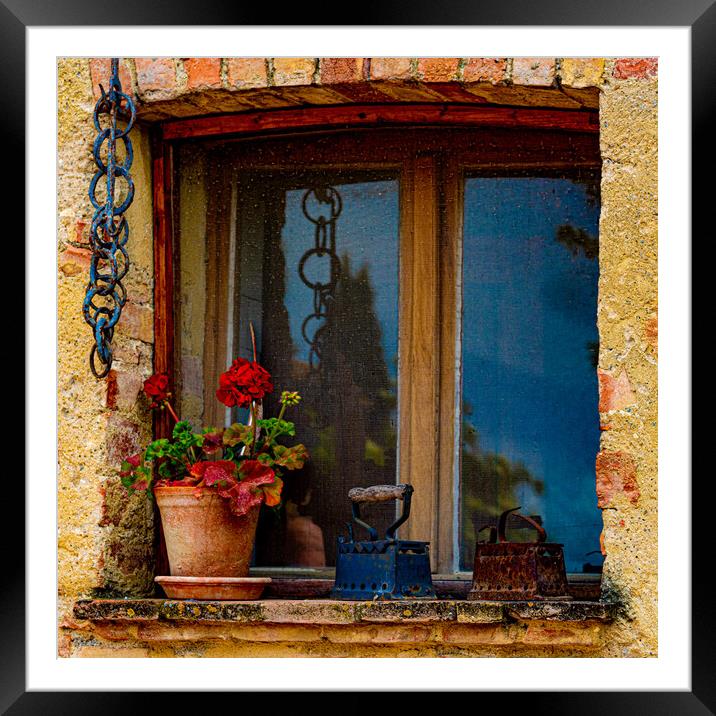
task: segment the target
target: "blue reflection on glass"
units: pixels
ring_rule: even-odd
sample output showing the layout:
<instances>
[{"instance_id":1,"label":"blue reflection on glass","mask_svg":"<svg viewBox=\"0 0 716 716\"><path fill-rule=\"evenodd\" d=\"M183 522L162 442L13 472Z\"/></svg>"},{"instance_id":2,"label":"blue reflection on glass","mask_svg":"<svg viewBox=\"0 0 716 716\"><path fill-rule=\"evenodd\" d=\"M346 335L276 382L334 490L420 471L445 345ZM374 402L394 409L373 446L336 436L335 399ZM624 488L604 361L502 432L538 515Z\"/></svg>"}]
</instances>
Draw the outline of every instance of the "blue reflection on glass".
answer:
<instances>
[{"instance_id":1,"label":"blue reflection on glass","mask_svg":"<svg viewBox=\"0 0 716 716\"><path fill-rule=\"evenodd\" d=\"M398 180L381 180L340 184L335 184L341 194L343 207L337 222L336 250L342 264L356 274L365 266L374 294L373 310L381 327L381 341L390 377L397 378L397 314L398 296L396 248L398 208ZM302 204L305 189L286 191L285 225L282 234L286 266L297 266L305 251L313 245L315 226L303 215ZM297 271L289 271L286 277L286 289L284 302L289 312L289 323L297 360L308 362L309 347L301 335L301 326L305 316L311 312L313 295L300 278ZM307 277L312 281L328 282L328 261L318 259L306 267Z\"/></svg>"},{"instance_id":2,"label":"blue reflection on glass","mask_svg":"<svg viewBox=\"0 0 716 716\"><path fill-rule=\"evenodd\" d=\"M468 407L464 416L461 497L461 568L471 569L476 528L492 523L501 510L521 505L523 513L541 515L550 541L564 543L567 571L582 572L585 563L601 564L601 555L589 554L598 549L602 518L596 504L594 465L599 443L598 395L595 359L598 337L596 324L598 272L597 246L599 207L590 183L555 177L492 177L469 177L465 183L463 294L463 401Z\"/></svg>"}]
</instances>

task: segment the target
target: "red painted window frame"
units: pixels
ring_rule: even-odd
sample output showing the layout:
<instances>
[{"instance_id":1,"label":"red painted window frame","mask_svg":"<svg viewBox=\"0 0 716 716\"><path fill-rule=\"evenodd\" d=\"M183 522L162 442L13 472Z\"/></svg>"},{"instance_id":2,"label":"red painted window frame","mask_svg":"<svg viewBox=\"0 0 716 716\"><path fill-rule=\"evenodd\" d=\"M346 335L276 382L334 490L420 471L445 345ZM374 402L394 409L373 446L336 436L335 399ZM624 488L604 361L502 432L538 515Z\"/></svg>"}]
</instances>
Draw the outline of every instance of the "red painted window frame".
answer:
<instances>
[{"instance_id":1,"label":"red painted window frame","mask_svg":"<svg viewBox=\"0 0 716 716\"><path fill-rule=\"evenodd\" d=\"M174 285L176 254L173 241L172 200L174 194L172 157L174 143L185 140L278 135L300 131L341 130L357 128L409 126L413 127L514 128L560 130L570 133L599 133L599 115L597 110L585 109L576 110L541 108L525 108L443 103L423 104L387 103L282 109L167 120L155 124L151 133L154 251L154 371L169 374L171 391L175 374L174 333L175 318ZM164 412L154 414L154 437L166 437L172 433L171 417ZM156 568L168 567L164 545L160 542ZM591 584L587 588L590 598L598 598Z\"/></svg>"}]
</instances>

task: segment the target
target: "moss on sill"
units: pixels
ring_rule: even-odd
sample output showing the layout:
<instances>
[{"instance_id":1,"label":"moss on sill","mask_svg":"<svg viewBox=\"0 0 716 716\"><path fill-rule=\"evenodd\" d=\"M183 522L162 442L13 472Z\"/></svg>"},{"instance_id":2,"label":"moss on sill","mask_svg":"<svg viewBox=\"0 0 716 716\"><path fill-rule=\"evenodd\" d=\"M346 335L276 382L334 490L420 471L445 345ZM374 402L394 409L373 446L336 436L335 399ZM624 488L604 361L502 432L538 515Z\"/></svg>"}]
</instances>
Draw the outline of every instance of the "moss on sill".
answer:
<instances>
[{"instance_id":1,"label":"moss on sill","mask_svg":"<svg viewBox=\"0 0 716 716\"><path fill-rule=\"evenodd\" d=\"M599 654L604 648L610 622L622 616L619 605L595 601L489 602L444 599L379 602L360 602L319 599L267 599L250 602L204 601L158 599L86 599L74 603L73 616L62 623L59 655L67 657L126 656L212 656L223 657L274 656L530 656L574 656Z\"/></svg>"},{"instance_id":2,"label":"moss on sill","mask_svg":"<svg viewBox=\"0 0 716 716\"><path fill-rule=\"evenodd\" d=\"M357 624L405 622L418 623L452 622L461 623L508 623L533 620L567 622L595 621L608 622L619 616L620 608L618 604L592 601L531 601L497 602L458 600L410 600L373 602L328 600L324 599L236 601L205 601L158 599L89 599L76 602L73 610L75 618L93 621L117 620L142 621L153 620L172 621L292 624Z\"/></svg>"}]
</instances>

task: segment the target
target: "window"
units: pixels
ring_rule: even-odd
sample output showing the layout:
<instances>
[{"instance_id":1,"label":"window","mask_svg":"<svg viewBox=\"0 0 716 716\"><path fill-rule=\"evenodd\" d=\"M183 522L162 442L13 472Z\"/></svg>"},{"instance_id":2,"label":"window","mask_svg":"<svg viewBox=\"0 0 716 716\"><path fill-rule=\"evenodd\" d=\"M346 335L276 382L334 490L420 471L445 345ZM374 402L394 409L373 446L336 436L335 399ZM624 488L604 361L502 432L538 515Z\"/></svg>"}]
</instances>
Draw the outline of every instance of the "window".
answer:
<instances>
[{"instance_id":1,"label":"window","mask_svg":"<svg viewBox=\"0 0 716 716\"><path fill-rule=\"evenodd\" d=\"M226 410L213 398L218 377L234 355L252 356L248 322L255 328L260 361L274 374L277 387L300 391L305 400L294 414L297 430L312 456L309 466L286 479L286 508L262 514L255 558L256 566L330 568L335 562L335 543L349 517L347 490L353 486L410 481L416 488L411 518L400 532L405 537L430 540L434 571L446 574L470 570L476 531L504 509L518 506L541 518L550 538L564 541L569 572L597 570L601 517L596 504L593 467L598 446L596 297L598 274L599 155L597 134L549 129L415 127L176 141L171 172L163 168L171 194L174 256L171 282L175 289L164 308L172 334L164 350L176 366L182 413L196 423L224 425L244 416ZM381 528L393 520L393 507L384 505L367 518Z\"/></svg>"}]
</instances>

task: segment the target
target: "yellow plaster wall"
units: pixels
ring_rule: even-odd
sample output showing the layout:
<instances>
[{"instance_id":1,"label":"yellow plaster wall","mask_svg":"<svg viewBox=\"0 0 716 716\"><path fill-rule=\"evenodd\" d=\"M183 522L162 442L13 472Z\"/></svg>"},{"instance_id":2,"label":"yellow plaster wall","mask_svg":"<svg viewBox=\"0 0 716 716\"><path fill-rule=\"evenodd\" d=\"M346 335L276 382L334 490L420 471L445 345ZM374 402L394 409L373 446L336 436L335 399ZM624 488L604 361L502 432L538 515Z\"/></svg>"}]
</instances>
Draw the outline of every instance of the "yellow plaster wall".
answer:
<instances>
[{"instance_id":1,"label":"yellow plaster wall","mask_svg":"<svg viewBox=\"0 0 716 716\"><path fill-rule=\"evenodd\" d=\"M599 334L602 439L596 474L604 520L604 595L622 600L628 615L603 629L588 650L590 656L654 656L657 652L657 85L655 69L642 72L632 64L597 58L467 58L438 66L429 60L391 61L376 57L352 64L334 59L311 60L312 73L277 72L273 61L208 60L197 68L176 58L155 64L148 60L125 60L121 68L138 99L141 118L148 120L210 112L350 100L356 83L374 87L389 99L397 95L433 101L438 90L427 79L453 82L455 87L492 102L576 108L598 104L603 162L600 234ZM94 647L98 655L134 656L327 654L338 647L319 649L297 643L223 642L206 647L177 635L175 642L164 636L161 645L130 637L117 643L72 618L70 608L77 597L115 593L141 595L151 591L154 526L152 507L138 495L128 500L116 482L117 461L148 442L152 421L140 385L152 370L152 222L150 158L147 128L139 123L133 132L136 197L128 213L131 234L128 246L132 266L125 282L129 296L114 339L115 361L109 380L96 381L86 365L92 335L81 314L90 254L83 248L92 214L86 191L95 167L90 154L95 132L92 122L93 84L88 59L67 58L58 60L58 549L60 654L76 655L81 645ZM551 641L531 648L529 655L565 656L583 652L560 637L556 628ZM460 655L479 656L525 654L475 643L460 649ZM390 655L435 656L435 644L391 648ZM347 642L340 647L343 655L375 655L376 646ZM439 71L454 73L440 79Z\"/></svg>"},{"instance_id":2,"label":"yellow plaster wall","mask_svg":"<svg viewBox=\"0 0 716 716\"><path fill-rule=\"evenodd\" d=\"M153 507L139 496L128 499L116 482L117 460L137 449L151 437L151 417L144 402L138 399L143 379L151 374L153 330L152 289L153 285L151 171L147 129L138 127L133 133L135 155L132 172L137 188L135 200L127 215L130 226L129 252L132 264L125 282L129 299L115 333L113 370L106 380L99 381L90 373L88 359L92 338L81 309L87 283L90 253L85 248L93 211L86 191L95 168L91 153L95 134L92 118L94 102L87 59L65 59L58 62L58 468L58 582L62 615L78 594L111 593L146 594L153 582Z\"/></svg>"},{"instance_id":3,"label":"yellow plaster wall","mask_svg":"<svg viewBox=\"0 0 716 716\"><path fill-rule=\"evenodd\" d=\"M639 497L617 490L603 511L606 557L602 589L625 602L633 619L614 628L614 650L619 643L624 655L657 655L657 419L658 415L657 332L657 79L612 80L604 84L600 97L600 138L603 161L600 227L600 270L598 324L600 339L599 369L602 386L602 454L621 456L610 463L631 474L633 466Z\"/></svg>"}]
</instances>

